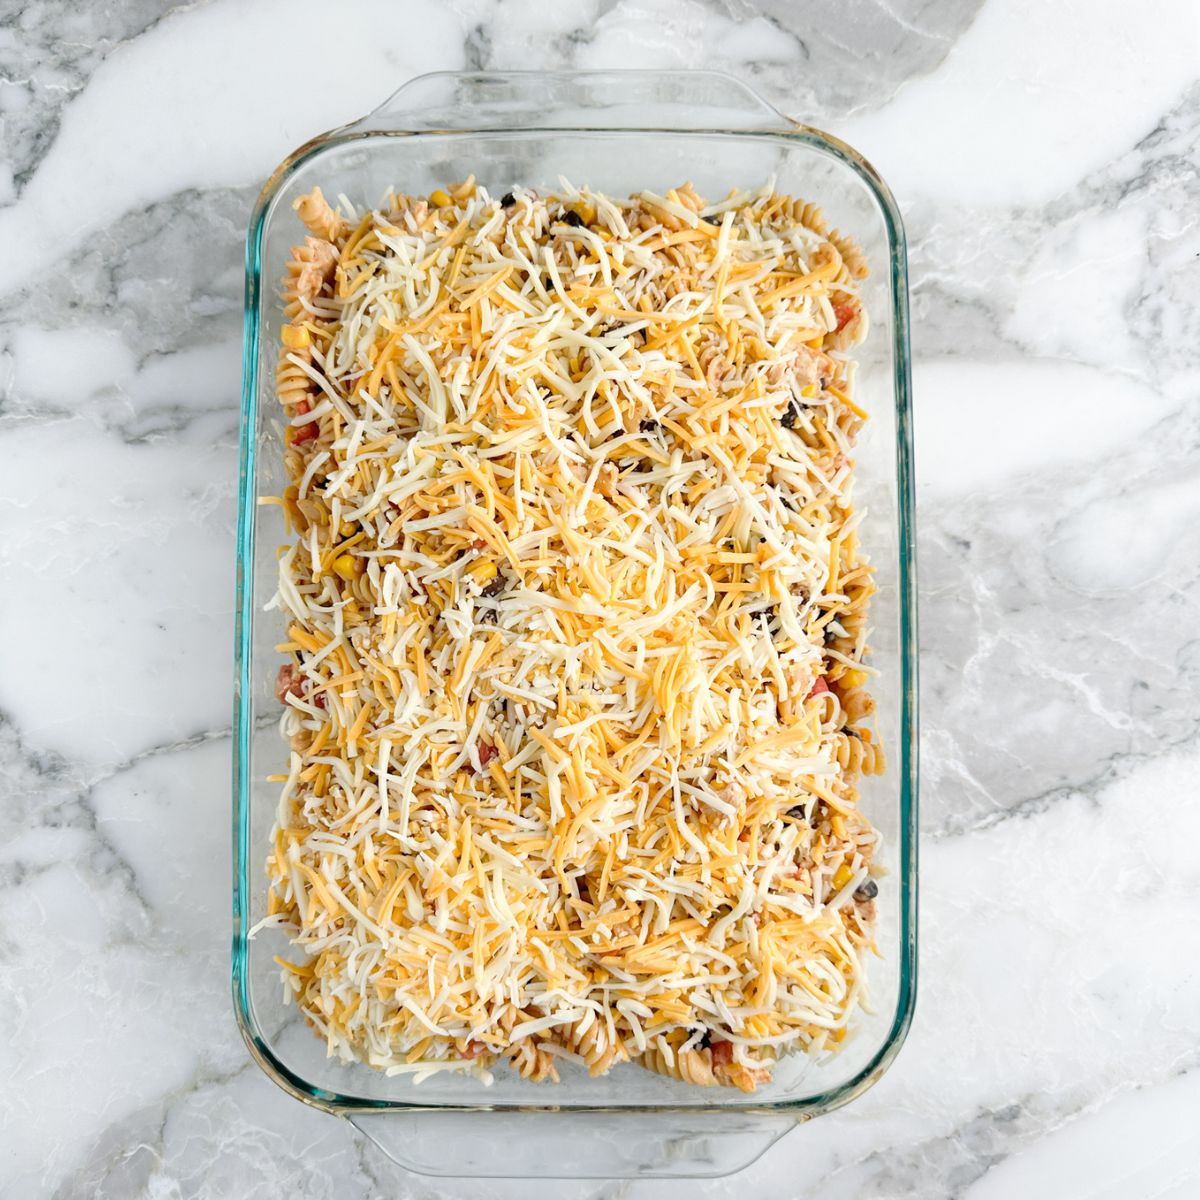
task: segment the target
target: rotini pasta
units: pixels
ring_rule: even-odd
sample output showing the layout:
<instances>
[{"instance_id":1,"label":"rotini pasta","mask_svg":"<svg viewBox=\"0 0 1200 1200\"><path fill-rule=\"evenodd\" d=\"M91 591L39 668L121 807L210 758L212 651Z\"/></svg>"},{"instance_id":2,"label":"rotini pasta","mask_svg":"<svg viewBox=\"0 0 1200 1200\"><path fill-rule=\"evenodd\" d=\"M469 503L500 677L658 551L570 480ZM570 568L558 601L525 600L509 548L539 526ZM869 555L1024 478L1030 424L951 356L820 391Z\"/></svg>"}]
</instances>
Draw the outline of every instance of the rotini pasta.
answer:
<instances>
[{"instance_id":1,"label":"rotini pasta","mask_svg":"<svg viewBox=\"0 0 1200 1200\"><path fill-rule=\"evenodd\" d=\"M834 750L836 759L840 767L849 775L872 775L881 774L886 767L882 749L870 739L870 731L847 728L835 735Z\"/></svg>"},{"instance_id":2,"label":"rotini pasta","mask_svg":"<svg viewBox=\"0 0 1200 1200\"><path fill-rule=\"evenodd\" d=\"M814 203L801 200L797 200L793 204L791 209L793 221L819 235L825 236L828 230L827 223L822 209Z\"/></svg>"},{"instance_id":3,"label":"rotini pasta","mask_svg":"<svg viewBox=\"0 0 1200 1200\"><path fill-rule=\"evenodd\" d=\"M852 684L841 686L838 691L839 702L846 722L856 725L875 712L875 703L873 698L861 685Z\"/></svg>"},{"instance_id":4,"label":"rotini pasta","mask_svg":"<svg viewBox=\"0 0 1200 1200\"><path fill-rule=\"evenodd\" d=\"M524 1039L517 1042L505 1051L504 1057L519 1075L534 1082L552 1081L557 1083L559 1078L553 1055L530 1039Z\"/></svg>"},{"instance_id":5,"label":"rotini pasta","mask_svg":"<svg viewBox=\"0 0 1200 1200\"><path fill-rule=\"evenodd\" d=\"M718 1081L713 1068L711 1050L672 1050L657 1046L639 1057L638 1062L648 1070L683 1082L700 1086L714 1086Z\"/></svg>"},{"instance_id":6,"label":"rotini pasta","mask_svg":"<svg viewBox=\"0 0 1200 1200\"><path fill-rule=\"evenodd\" d=\"M592 1075L605 1074L614 1064L628 1060L628 1054L624 1046L608 1028L605 1022L597 1018L593 1014L566 1030L563 1041L567 1048L581 1056Z\"/></svg>"},{"instance_id":7,"label":"rotini pasta","mask_svg":"<svg viewBox=\"0 0 1200 1200\"><path fill-rule=\"evenodd\" d=\"M831 1049L843 1038L863 993L862 955L873 941L876 833L857 805L859 780L884 769L866 682L872 573L861 552L850 492L855 441L863 422L846 349L866 334L862 253L811 204L763 189L709 204L689 186L622 199L568 187L546 198L519 189L495 199L469 179L419 198L391 193L377 212L333 208L317 189L294 205L308 232L287 268L277 390L284 421L284 513L291 537L280 553L277 606L287 619L277 691L290 750L269 867L271 923L289 930L298 952L283 974L302 1012L338 1055L392 1071L487 1073L503 1066L536 1083L582 1067L598 1076L628 1061L690 1085L759 1088L782 1053Z\"/></svg>"},{"instance_id":8,"label":"rotini pasta","mask_svg":"<svg viewBox=\"0 0 1200 1200\"><path fill-rule=\"evenodd\" d=\"M315 188L312 192L300 197L294 207L300 219L312 232L318 238L328 243L335 241L344 230L345 224L339 213L332 209L323 195L320 188Z\"/></svg>"},{"instance_id":9,"label":"rotini pasta","mask_svg":"<svg viewBox=\"0 0 1200 1200\"><path fill-rule=\"evenodd\" d=\"M828 234L829 241L838 251L842 261L851 277L857 280L865 278L870 272L864 256L856 240L852 238L841 234L836 230Z\"/></svg>"}]
</instances>

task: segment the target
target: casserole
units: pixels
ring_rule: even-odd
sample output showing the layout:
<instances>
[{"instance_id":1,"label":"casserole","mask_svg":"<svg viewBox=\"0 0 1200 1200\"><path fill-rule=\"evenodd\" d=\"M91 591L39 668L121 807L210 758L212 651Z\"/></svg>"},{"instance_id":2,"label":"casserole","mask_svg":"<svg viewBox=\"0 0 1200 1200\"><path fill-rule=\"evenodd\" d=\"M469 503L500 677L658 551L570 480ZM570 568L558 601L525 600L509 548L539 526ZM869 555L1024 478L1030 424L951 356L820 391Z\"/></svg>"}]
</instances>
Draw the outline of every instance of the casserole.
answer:
<instances>
[{"instance_id":1,"label":"casserole","mask_svg":"<svg viewBox=\"0 0 1200 1200\"><path fill-rule=\"evenodd\" d=\"M869 165L829 136L792 124L735 81L707 73L602 72L567 75L513 74L432 75L412 81L366 119L308 142L280 165L259 198L248 240L236 651L234 997L239 1024L254 1057L281 1086L308 1103L348 1117L405 1166L435 1174L614 1176L722 1174L746 1164L795 1123L843 1104L872 1084L896 1055L911 1017L915 988L915 615L913 601L907 293L903 234L893 200ZM881 860L891 873L879 892L877 938L881 957L869 963L872 1003L838 1055L820 1060L795 1055L781 1062L774 1082L749 1096L697 1094L682 1084L623 1068L600 1080L572 1076L550 1092L508 1075L486 1089L471 1078L439 1076L421 1083L334 1060L283 999L275 959L288 945L278 929L249 934L266 913L265 857L279 794L268 778L284 757L275 728L274 684L282 619L263 608L275 590L276 548L284 538L278 509L258 506L256 497L281 491L283 422L273 398L273 366L284 316L277 286L297 231L290 205L315 185L371 203L391 187L420 194L472 173L497 189L523 182L546 185L565 175L611 193L672 186L688 179L712 196L774 177L778 188L820 203L833 224L858 236L873 272L862 287L874 328L859 350L858 400L871 416L859 446L858 488L866 513L861 532L880 586L872 608L879 726L892 765L886 776L864 783L862 806L884 838Z\"/></svg>"}]
</instances>

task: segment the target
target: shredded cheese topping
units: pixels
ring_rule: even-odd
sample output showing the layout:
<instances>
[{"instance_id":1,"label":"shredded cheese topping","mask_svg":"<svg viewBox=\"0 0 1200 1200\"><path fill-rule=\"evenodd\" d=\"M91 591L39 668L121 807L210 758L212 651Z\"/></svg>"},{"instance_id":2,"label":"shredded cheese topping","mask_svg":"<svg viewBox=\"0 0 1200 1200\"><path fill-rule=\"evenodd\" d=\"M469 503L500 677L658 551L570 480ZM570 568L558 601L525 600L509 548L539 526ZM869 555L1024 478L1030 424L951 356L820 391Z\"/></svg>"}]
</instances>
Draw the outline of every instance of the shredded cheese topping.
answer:
<instances>
[{"instance_id":1,"label":"shredded cheese topping","mask_svg":"<svg viewBox=\"0 0 1200 1200\"><path fill-rule=\"evenodd\" d=\"M852 242L828 231L818 210L764 188L708 205L688 187L618 200L564 183L552 197L518 189L498 201L472 181L425 199L390 194L377 211L330 207L318 189L295 205L310 232L289 263L278 387L287 424L285 514L294 537L280 549L277 606L289 622L278 686L290 752L269 861L269 923L289 929L301 960L280 963L290 993L336 1055L419 1077L444 1069L483 1076L501 1059L532 1079L554 1078L563 1059L600 1073L627 1059L693 1083L755 1088L787 1050L833 1048L863 997L862 953L872 945L875 831L858 809L857 777L883 769L882 751L868 726L866 602L872 588L850 499L853 445L862 421L846 349L867 332L856 284L867 271Z\"/></svg>"}]
</instances>

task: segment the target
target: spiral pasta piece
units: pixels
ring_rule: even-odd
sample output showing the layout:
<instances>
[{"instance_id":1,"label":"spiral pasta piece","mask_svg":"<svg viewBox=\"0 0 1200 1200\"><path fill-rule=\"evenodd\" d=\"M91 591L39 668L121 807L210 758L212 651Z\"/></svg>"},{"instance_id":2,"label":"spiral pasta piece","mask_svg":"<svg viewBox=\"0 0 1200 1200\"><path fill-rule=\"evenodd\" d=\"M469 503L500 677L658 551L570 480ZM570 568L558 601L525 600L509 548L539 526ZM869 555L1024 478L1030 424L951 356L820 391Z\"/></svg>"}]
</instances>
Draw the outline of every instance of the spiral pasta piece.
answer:
<instances>
[{"instance_id":1,"label":"spiral pasta piece","mask_svg":"<svg viewBox=\"0 0 1200 1200\"><path fill-rule=\"evenodd\" d=\"M310 192L300 197L293 203L293 207L301 221L305 224L315 237L330 242L335 242L345 229L345 223L340 214L329 205L320 188L316 187Z\"/></svg>"},{"instance_id":2,"label":"spiral pasta piece","mask_svg":"<svg viewBox=\"0 0 1200 1200\"><path fill-rule=\"evenodd\" d=\"M554 1056L527 1037L516 1042L505 1051L504 1057L520 1076L533 1082L558 1081L559 1078Z\"/></svg>"},{"instance_id":3,"label":"spiral pasta piece","mask_svg":"<svg viewBox=\"0 0 1200 1200\"><path fill-rule=\"evenodd\" d=\"M875 700L863 686L842 687L838 693L841 709L846 723L857 724L875 712Z\"/></svg>"},{"instance_id":4,"label":"spiral pasta piece","mask_svg":"<svg viewBox=\"0 0 1200 1200\"><path fill-rule=\"evenodd\" d=\"M589 1021L581 1022L567 1030L563 1038L564 1045L581 1056L593 1076L604 1074L618 1062L627 1061L629 1056L621 1042L610 1035L605 1023L593 1016Z\"/></svg>"},{"instance_id":5,"label":"spiral pasta piece","mask_svg":"<svg viewBox=\"0 0 1200 1200\"><path fill-rule=\"evenodd\" d=\"M835 231L828 234L829 242L836 247L849 275L855 279L865 278L870 271L864 255L857 241L853 238Z\"/></svg>"},{"instance_id":6,"label":"spiral pasta piece","mask_svg":"<svg viewBox=\"0 0 1200 1200\"><path fill-rule=\"evenodd\" d=\"M822 209L814 203L798 199L792 206L792 214L793 220L817 234L824 236L828 231L827 223Z\"/></svg>"},{"instance_id":7,"label":"spiral pasta piece","mask_svg":"<svg viewBox=\"0 0 1200 1200\"><path fill-rule=\"evenodd\" d=\"M871 736L868 730L847 729L835 735L834 744L836 759L840 767L849 775L881 775L887 765L882 747L871 740Z\"/></svg>"},{"instance_id":8,"label":"spiral pasta piece","mask_svg":"<svg viewBox=\"0 0 1200 1200\"><path fill-rule=\"evenodd\" d=\"M716 1086L718 1082L713 1067L711 1050L676 1050L670 1055L660 1047L656 1046L649 1049L638 1058L640 1065L657 1074L698 1086Z\"/></svg>"}]
</instances>

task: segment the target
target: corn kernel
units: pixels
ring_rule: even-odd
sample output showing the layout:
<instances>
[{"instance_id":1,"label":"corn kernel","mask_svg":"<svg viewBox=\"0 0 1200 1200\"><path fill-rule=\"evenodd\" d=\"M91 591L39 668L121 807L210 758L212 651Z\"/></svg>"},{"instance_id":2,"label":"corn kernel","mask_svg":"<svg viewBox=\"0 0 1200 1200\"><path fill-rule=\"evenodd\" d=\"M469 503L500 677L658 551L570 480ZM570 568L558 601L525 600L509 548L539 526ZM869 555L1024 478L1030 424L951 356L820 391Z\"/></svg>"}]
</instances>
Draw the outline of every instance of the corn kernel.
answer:
<instances>
[{"instance_id":1,"label":"corn kernel","mask_svg":"<svg viewBox=\"0 0 1200 1200\"><path fill-rule=\"evenodd\" d=\"M281 335L283 344L291 349L300 349L311 345L311 339L309 330L303 326L288 325L283 327Z\"/></svg>"},{"instance_id":2,"label":"corn kernel","mask_svg":"<svg viewBox=\"0 0 1200 1200\"><path fill-rule=\"evenodd\" d=\"M817 386L814 384L808 384L802 390L801 395L805 398L811 399L817 395Z\"/></svg>"},{"instance_id":3,"label":"corn kernel","mask_svg":"<svg viewBox=\"0 0 1200 1200\"><path fill-rule=\"evenodd\" d=\"M843 863L837 870L833 877L833 885L835 889L842 889L853 877L854 873L848 864Z\"/></svg>"},{"instance_id":4,"label":"corn kernel","mask_svg":"<svg viewBox=\"0 0 1200 1200\"><path fill-rule=\"evenodd\" d=\"M452 204L452 199L445 191L438 189L432 192L429 197L429 202L438 207L444 207Z\"/></svg>"},{"instance_id":5,"label":"corn kernel","mask_svg":"<svg viewBox=\"0 0 1200 1200\"><path fill-rule=\"evenodd\" d=\"M348 553L343 553L334 559L332 565L336 574L346 581L350 581L354 579L357 573L357 565L354 556Z\"/></svg>"},{"instance_id":6,"label":"corn kernel","mask_svg":"<svg viewBox=\"0 0 1200 1200\"><path fill-rule=\"evenodd\" d=\"M586 202L581 202L575 206L575 210L585 224L591 224L596 218L596 210L594 206Z\"/></svg>"},{"instance_id":7,"label":"corn kernel","mask_svg":"<svg viewBox=\"0 0 1200 1200\"><path fill-rule=\"evenodd\" d=\"M489 559L480 559L468 566L468 572L477 583L485 585L495 579L498 574L498 569L495 563Z\"/></svg>"},{"instance_id":8,"label":"corn kernel","mask_svg":"<svg viewBox=\"0 0 1200 1200\"><path fill-rule=\"evenodd\" d=\"M865 672L857 669L849 669L844 672L841 679L842 684L849 688L861 687L865 685L867 681L867 676Z\"/></svg>"}]
</instances>

